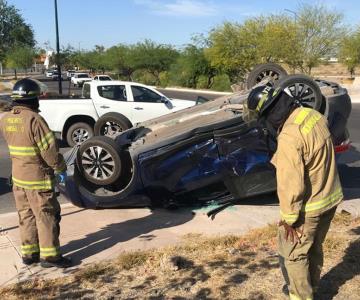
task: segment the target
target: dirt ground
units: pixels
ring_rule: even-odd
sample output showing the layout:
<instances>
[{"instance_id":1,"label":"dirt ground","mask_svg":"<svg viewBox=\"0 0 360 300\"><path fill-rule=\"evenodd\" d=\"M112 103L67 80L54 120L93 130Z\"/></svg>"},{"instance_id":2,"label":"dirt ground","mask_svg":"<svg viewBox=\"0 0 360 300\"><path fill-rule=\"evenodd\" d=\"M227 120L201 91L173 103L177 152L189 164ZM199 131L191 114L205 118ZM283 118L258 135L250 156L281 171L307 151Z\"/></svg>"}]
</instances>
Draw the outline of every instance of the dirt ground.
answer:
<instances>
[{"instance_id":1,"label":"dirt ground","mask_svg":"<svg viewBox=\"0 0 360 300\"><path fill-rule=\"evenodd\" d=\"M1 289L0 299L175 299L287 299L282 293L283 280L279 268L276 250L276 225L270 225L264 228L255 230L244 236L229 236L206 238L199 235L186 235L182 245L148 251L140 251L121 254L117 259L96 264L92 264L68 276L52 280L43 280L39 279L27 282L23 282ZM324 246L325 262L319 294L316 299L360 299L360 219L354 219L346 214L338 214L334 220Z\"/></svg>"}]
</instances>

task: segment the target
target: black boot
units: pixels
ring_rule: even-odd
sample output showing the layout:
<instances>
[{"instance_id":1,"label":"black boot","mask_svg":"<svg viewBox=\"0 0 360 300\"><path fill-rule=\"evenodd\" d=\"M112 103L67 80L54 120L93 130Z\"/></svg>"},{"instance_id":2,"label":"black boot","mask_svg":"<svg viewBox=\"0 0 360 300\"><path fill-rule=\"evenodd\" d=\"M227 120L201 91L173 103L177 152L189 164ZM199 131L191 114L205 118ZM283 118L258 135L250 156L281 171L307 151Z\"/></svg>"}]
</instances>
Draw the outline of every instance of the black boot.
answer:
<instances>
[{"instance_id":1,"label":"black boot","mask_svg":"<svg viewBox=\"0 0 360 300\"><path fill-rule=\"evenodd\" d=\"M39 254L37 253L35 254L33 254L29 256L24 256L23 255L22 260L25 265L31 265L39 262L40 260Z\"/></svg>"},{"instance_id":2,"label":"black boot","mask_svg":"<svg viewBox=\"0 0 360 300\"><path fill-rule=\"evenodd\" d=\"M72 266L72 263L71 258L61 256L55 259L41 259L40 265L44 268L49 268L53 267L62 268L67 268Z\"/></svg>"}]
</instances>

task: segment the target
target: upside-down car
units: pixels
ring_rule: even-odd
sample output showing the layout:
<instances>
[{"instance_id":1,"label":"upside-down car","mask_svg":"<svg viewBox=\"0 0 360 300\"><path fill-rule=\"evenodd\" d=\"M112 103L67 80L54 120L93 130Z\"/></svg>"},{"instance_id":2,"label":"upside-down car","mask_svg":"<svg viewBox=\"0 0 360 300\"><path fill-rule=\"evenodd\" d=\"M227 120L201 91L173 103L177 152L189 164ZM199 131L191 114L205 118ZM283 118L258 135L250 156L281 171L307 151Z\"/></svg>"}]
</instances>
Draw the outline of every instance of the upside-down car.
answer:
<instances>
[{"instance_id":1,"label":"upside-down car","mask_svg":"<svg viewBox=\"0 0 360 300\"><path fill-rule=\"evenodd\" d=\"M147 206L157 204L176 203L180 204L185 201L217 199L229 195L235 198L242 198L271 192L276 189L275 171L269 161L276 148L276 137L262 124L245 115L243 103L247 98L249 90L244 90L239 92L138 124L120 134L114 139L104 136L95 137L86 141L77 148L67 154L68 168L68 176L65 186L60 189L77 206L91 208L102 208ZM345 151L349 146L349 138L346 126L351 110L351 100L346 90L337 84L320 80L315 80L303 75L276 74L279 80L273 81L274 73L263 69L254 77L257 83L279 86L303 105L313 108L326 115L337 153Z\"/></svg>"}]
</instances>

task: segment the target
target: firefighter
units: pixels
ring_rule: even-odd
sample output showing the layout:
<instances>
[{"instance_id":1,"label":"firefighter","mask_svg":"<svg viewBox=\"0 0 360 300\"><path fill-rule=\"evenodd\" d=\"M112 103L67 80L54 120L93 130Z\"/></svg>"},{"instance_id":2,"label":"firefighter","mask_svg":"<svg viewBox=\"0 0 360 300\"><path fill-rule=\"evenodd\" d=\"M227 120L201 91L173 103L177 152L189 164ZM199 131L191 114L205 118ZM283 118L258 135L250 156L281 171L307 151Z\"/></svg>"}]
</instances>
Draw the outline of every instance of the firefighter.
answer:
<instances>
[{"instance_id":1,"label":"firefighter","mask_svg":"<svg viewBox=\"0 0 360 300\"><path fill-rule=\"evenodd\" d=\"M260 122L263 121L269 129L277 134L277 149L271 161L276 168L277 192L280 204L280 211L281 219L279 223L278 241L280 264L286 284L284 290L289 292L290 299L303 300L313 299L319 284L321 271L323 264L323 251L322 246L338 204L342 201L343 195L335 161L334 149L326 118L321 114L313 109L301 106L299 102L282 90L266 86L261 86L253 88L249 95L247 103L248 109L256 112Z\"/></svg>"},{"instance_id":2,"label":"firefighter","mask_svg":"<svg viewBox=\"0 0 360 300\"><path fill-rule=\"evenodd\" d=\"M58 267L65 268L71 266L71 260L61 255L59 250L60 214L60 207L54 191L55 178L58 182L64 182L66 175L66 165L62 156L58 150L53 132L49 128L47 124L39 114L39 103L40 87L35 80L27 78L18 81L14 86L12 94L13 106L12 110L4 114L0 122L1 130L8 145L10 155L12 162L12 175L13 191L19 218L19 224L21 239L21 249L23 264L28 265L40 262L42 267Z\"/></svg>"}]
</instances>

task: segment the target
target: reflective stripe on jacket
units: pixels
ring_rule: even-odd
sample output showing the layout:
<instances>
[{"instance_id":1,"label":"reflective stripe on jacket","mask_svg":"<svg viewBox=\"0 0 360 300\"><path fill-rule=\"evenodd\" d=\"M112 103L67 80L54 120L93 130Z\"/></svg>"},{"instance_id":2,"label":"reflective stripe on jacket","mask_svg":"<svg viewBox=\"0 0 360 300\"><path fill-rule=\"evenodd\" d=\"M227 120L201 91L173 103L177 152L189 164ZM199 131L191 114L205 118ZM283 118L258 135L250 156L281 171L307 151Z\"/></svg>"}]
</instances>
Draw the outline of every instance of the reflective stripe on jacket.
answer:
<instances>
[{"instance_id":1,"label":"reflective stripe on jacket","mask_svg":"<svg viewBox=\"0 0 360 300\"><path fill-rule=\"evenodd\" d=\"M342 190L336 166L334 149L330 134L325 117L315 110L308 108L297 108L289 117L286 121L278 137L278 143L277 150L271 162L276 166L277 186L277 191L280 204L280 212L282 220L286 221L290 225L296 222L300 214L307 216L317 216L339 204L343 198Z\"/></svg>"},{"instance_id":2,"label":"reflective stripe on jacket","mask_svg":"<svg viewBox=\"0 0 360 300\"><path fill-rule=\"evenodd\" d=\"M2 133L8 145L9 151L12 161L12 177L14 185L24 189L45 190L51 190L54 186L54 173L59 173L66 170L66 165L62 156L59 152L54 135L43 118L37 113L26 107L18 106L11 111L5 114L0 122Z\"/></svg>"}]
</instances>

